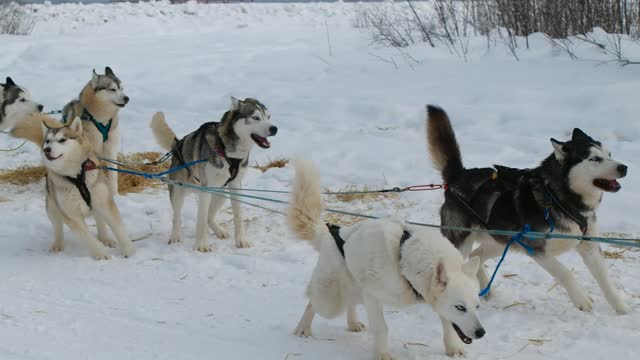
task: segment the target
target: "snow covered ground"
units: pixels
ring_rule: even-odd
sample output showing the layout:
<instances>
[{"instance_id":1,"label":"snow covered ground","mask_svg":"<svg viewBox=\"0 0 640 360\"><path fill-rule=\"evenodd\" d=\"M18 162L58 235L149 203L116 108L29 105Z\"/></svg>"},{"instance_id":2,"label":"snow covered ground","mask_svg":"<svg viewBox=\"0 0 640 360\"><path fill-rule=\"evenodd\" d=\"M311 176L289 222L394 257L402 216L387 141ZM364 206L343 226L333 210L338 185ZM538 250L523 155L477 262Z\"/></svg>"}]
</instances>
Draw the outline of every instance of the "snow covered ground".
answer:
<instances>
[{"instance_id":1,"label":"snow covered ground","mask_svg":"<svg viewBox=\"0 0 640 360\"><path fill-rule=\"evenodd\" d=\"M539 37L532 37L532 50L522 52L518 63L502 51L485 51L485 39L473 39L467 64L442 48L412 47L406 51L416 62L395 50L372 47L366 34L352 25L355 12L365 4L259 4L211 5L153 3L104 5L36 5L38 21L34 33L26 37L0 36L0 76L11 76L49 110L58 109L79 92L93 70L111 66L124 82L131 103L121 113L122 152L158 151L147 125L153 112L162 109L180 136L196 128L201 122L218 119L228 106L228 96L257 97L271 109L273 121L280 129L269 150L255 149L252 160L262 163L274 158L303 156L314 160L322 173L322 183L333 190L356 184L372 188L438 182L440 177L430 166L424 140L424 104L439 104L449 111L468 166L498 163L522 167L533 166L551 151L550 137L565 139L576 126L604 142L631 169L620 193L606 196L599 214L601 231L640 235L637 212L640 201L640 128L638 95L640 68L573 61ZM356 334L345 331L345 319L315 320L314 338L300 339L291 334L306 304L304 288L317 256L309 245L297 242L286 229L283 217L246 207L247 235L255 247L242 251L210 234L215 253L201 254L191 250L195 231L195 199L184 210L185 244L168 247L171 210L165 190L117 197L131 238L150 236L136 243L137 255L125 260L115 251L113 260L99 263L88 257L86 249L69 234L64 254L46 254L53 235L43 207L43 183L27 187L0 186L0 196L11 200L0 204L0 359L174 359L370 359L372 341L367 333ZM578 312L550 277L523 255L508 256L495 285L498 296L483 306L481 313L488 335L467 348L469 359L634 359L638 357L640 329L640 253L628 251L623 259L607 261L613 279L633 308L631 315L615 316L576 253L561 257L596 300L593 314ZM400 359L445 358L439 320L426 305L402 310L388 309L391 351ZM376 202L341 203L330 198L333 207L379 215L401 215L416 221L437 222L441 191L403 194ZM245 187L287 189L294 173L289 168L248 172ZM38 151L30 145L14 153L0 153L0 168L39 163ZM21 142L2 136L0 148L13 147ZM231 224L230 210L220 214L228 228Z\"/></svg>"}]
</instances>

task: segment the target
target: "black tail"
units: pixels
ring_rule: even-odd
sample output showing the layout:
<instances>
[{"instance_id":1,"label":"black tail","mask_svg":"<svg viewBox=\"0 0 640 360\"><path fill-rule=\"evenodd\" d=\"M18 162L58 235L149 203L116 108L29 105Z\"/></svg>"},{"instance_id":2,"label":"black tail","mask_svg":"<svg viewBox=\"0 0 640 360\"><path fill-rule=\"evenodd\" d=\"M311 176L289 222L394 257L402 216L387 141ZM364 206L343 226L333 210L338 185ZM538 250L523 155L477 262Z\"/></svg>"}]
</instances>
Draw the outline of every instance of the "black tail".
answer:
<instances>
[{"instance_id":1,"label":"black tail","mask_svg":"<svg viewBox=\"0 0 640 360\"><path fill-rule=\"evenodd\" d=\"M427 105L427 140L428 148L434 167L441 172L444 181L448 183L452 182L454 178L464 170L461 156L457 141L449 119L446 113L442 108L435 106Z\"/></svg>"}]
</instances>

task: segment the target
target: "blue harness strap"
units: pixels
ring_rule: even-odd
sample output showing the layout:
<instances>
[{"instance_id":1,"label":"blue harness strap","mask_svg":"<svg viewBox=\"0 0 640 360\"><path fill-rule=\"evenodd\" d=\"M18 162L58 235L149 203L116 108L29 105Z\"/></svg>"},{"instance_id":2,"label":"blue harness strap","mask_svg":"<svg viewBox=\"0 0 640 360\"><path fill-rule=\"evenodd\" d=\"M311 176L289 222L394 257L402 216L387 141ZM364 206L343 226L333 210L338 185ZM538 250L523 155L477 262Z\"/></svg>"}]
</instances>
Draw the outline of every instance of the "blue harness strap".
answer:
<instances>
[{"instance_id":1,"label":"blue harness strap","mask_svg":"<svg viewBox=\"0 0 640 360\"><path fill-rule=\"evenodd\" d=\"M105 143L108 139L108 135L112 124L112 119L110 119L106 125L103 124L96 120L94 116L93 116L85 109L83 109L83 112L80 118L85 121L91 121L98 130L102 134L103 140Z\"/></svg>"},{"instance_id":2,"label":"blue harness strap","mask_svg":"<svg viewBox=\"0 0 640 360\"><path fill-rule=\"evenodd\" d=\"M529 224L524 224L523 230L512 236L506 245L502 255L492 275L488 284L479 294L480 297L486 296L489 292L492 284L496 276L501 265L504 260L511 245L515 242L522 246L527 252L530 256L534 256L534 249L529 246L522 241L523 237L532 230L531 229Z\"/></svg>"}]
</instances>

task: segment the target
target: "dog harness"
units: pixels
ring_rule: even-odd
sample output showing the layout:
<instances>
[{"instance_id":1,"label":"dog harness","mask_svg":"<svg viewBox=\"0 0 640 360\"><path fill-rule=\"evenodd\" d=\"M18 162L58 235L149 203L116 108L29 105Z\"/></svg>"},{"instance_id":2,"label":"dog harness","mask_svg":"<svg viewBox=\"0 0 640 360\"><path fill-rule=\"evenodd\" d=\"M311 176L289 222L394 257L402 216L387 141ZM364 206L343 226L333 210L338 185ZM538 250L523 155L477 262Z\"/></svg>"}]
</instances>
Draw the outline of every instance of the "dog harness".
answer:
<instances>
[{"instance_id":1,"label":"dog harness","mask_svg":"<svg viewBox=\"0 0 640 360\"><path fill-rule=\"evenodd\" d=\"M229 170L230 176L227 180L223 186L224 187L226 186L237 177L239 171L240 165L244 159L240 158L231 158L227 156L225 146L217 130L217 124L216 127L216 133L215 131L217 145L214 149L217 155L221 157L226 160L229 166Z\"/></svg>"},{"instance_id":2,"label":"dog harness","mask_svg":"<svg viewBox=\"0 0 640 360\"><path fill-rule=\"evenodd\" d=\"M552 189L545 184L546 194L546 203L545 214L549 214L548 213L553 205L557 206L565 215L577 223L583 235L587 234L588 226L588 218L584 216L577 210L573 209L569 206L562 203Z\"/></svg>"},{"instance_id":3,"label":"dog harness","mask_svg":"<svg viewBox=\"0 0 640 360\"><path fill-rule=\"evenodd\" d=\"M82 164L80 172L77 177L73 177L67 176L65 178L75 185L79 192L81 196L89 208L92 208L91 201L91 196L90 192L87 188L85 180L87 171L96 170L97 168L95 163L89 159L88 159Z\"/></svg>"},{"instance_id":4,"label":"dog harness","mask_svg":"<svg viewBox=\"0 0 640 360\"><path fill-rule=\"evenodd\" d=\"M80 117L80 119L84 121L91 121L98 131L102 134L103 142L106 142L108 139L109 132L112 125L112 119L110 119L106 125L103 124L96 120L94 116L90 114L87 110L83 108L83 111ZM67 123L67 119L65 114L63 114L62 119L62 124Z\"/></svg>"},{"instance_id":5,"label":"dog harness","mask_svg":"<svg viewBox=\"0 0 640 360\"><path fill-rule=\"evenodd\" d=\"M340 231L341 227L334 224L326 223L327 228L334 239L336 245L343 257L345 256L344 247L345 241L340 235ZM404 230L402 235L400 239L400 257L402 253L402 247L406 241L411 237L411 233L405 230ZM413 286L409 280L405 278L405 279L413 291L415 295L417 300L423 300L422 296Z\"/></svg>"}]
</instances>

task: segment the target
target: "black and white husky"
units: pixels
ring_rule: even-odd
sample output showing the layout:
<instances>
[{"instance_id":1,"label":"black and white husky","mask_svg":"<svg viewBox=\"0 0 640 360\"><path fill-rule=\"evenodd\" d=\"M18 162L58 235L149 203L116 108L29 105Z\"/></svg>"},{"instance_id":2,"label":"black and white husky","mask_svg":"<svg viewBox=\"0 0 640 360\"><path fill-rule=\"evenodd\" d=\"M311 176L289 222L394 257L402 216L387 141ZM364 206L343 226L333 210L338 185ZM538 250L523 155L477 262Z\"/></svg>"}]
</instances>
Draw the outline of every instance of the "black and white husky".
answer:
<instances>
[{"instance_id":1,"label":"black and white husky","mask_svg":"<svg viewBox=\"0 0 640 360\"><path fill-rule=\"evenodd\" d=\"M4 84L0 83L0 131L7 131L13 129L18 121L29 115L43 111L43 105L39 104L32 100L30 93L24 88L18 85L8 76Z\"/></svg>"},{"instance_id":2,"label":"black and white husky","mask_svg":"<svg viewBox=\"0 0 640 360\"><path fill-rule=\"evenodd\" d=\"M277 134L277 127L272 125L270 112L261 102L250 98L240 100L232 97L231 107L223 116L220 122L207 122L180 140L167 124L163 113L157 113L153 116L151 127L158 144L166 150L173 152L172 169L203 158L208 160L183 169L169 174L170 180L210 187L224 187L228 185L232 188L241 188L242 180L248 164L250 152L255 143L262 148L270 148L270 143L266 138ZM207 240L207 224L217 237L223 239L229 236L228 232L216 222L215 215L224 203L225 198L205 192L199 192L195 250L209 253L212 249ZM174 213L172 234L168 244L181 242L182 209L187 191L185 187L169 185L169 193ZM240 204L231 198L235 232L235 245L240 248L250 248L250 243L245 240L242 216Z\"/></svg>"},{"instance_id":3,"label":"black and white husky","mask_svg":"<svg viewBox=\"0 0 640 360\"><path fill-rule=\"evenodd\" d=\"M504 167L466 169L463 165L459 148L447 114L440 108L427 105L427 142L434 166L439 170L448 186L441 212L441 225L471 228L482 228L521 231L525 224L530 224L532 231L546 232L550 230L550 223L545 216L546 212L555 226L555 232L565 234L595 236L597 231L595 210L601 202L604 192L617 192L621 187L617 180L627 175L627 167L611 157L611 153L599 142L593 139L579 129L574 129L571 140L563 142L551 138L553 152L538 167L531 169L516 169ZM576 281L571 271L559 262L556 256L575 248L598 283L610 305L620 314L628 313L630 309L610 282L607 270L599 245L593 242L550 238L552 239L523 239L524 243L533 250L532 258L564 287L575 306L582 311L591 311L592 299ZM492 236L485 233L443 230L443 234L466 256L479 256L482 265L487 259L498 257L503 251L509 236ZM486 286L489 280L484 268L480 266L478 277L482 287ZM474 243L480 244L472 251ZM523 250L519 245L513 248Z\"/></svg>"}]
</instances>

